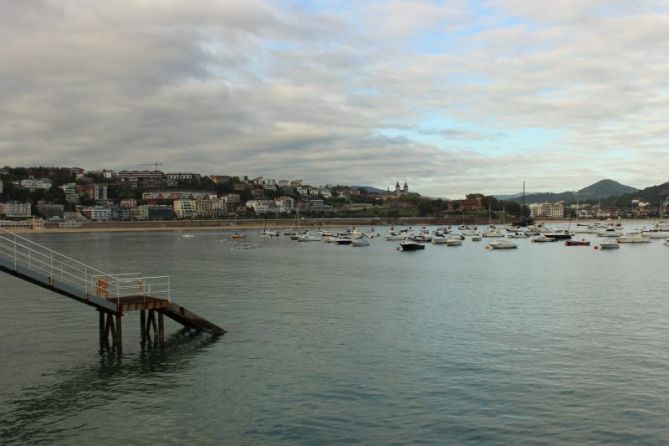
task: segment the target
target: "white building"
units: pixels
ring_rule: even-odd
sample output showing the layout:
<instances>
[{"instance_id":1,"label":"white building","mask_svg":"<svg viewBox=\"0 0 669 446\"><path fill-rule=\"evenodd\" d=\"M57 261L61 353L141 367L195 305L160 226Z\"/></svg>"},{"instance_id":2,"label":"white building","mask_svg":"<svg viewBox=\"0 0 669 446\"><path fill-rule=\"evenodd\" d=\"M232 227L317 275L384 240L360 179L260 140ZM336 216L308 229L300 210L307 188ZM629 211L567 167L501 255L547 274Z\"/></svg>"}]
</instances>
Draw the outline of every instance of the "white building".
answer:
<instances>
[{"instance_id":1,"label":"white building","mask_svg":"<svg viewBox=\"0 0 669 446\"><path fill-rule=\"evenodd\" d=\"M275 206L279 213L289 213L293 211L295 207L295 203L293 197L284 196L276 199L275 202Z\"/></svg>"},{"instance_id":2,"label":"white building","mask_svg":"<svg viewBox=\"0 0 669 446\"><path fill-rule=\"evenodd\" d=\"M81 210L81 214L88 219L92 221L108 221L112 219L112 212L111 208L104 207L98 206L88 207Z\"/></svg>"},{"instance_id":3,"label":"white building","mask_svg":"<svg viewBox=\"0 0 669 446\"><path fill-rule=\"evenodd\" d=\"M273 200L250 200L246 202L246 208L254 210L256 214L263 214L273 212L277 209Z\"/></svg>"},{"instance_id":4,"label":"white building","mask_svg":"<svg viewBox=\"0 0 669 446\"><path fill-rule=\"evenodd\" d=\"M4 213L7 217L18 218L25 218L31 216L31 203L8 202L4 204Z\"/></svg>"},{"instance_id":5,"label":"white building","mask_svg":"<svg viewBox=\"0 0 669 446\"><path fill-rule=\"evenodd\" d=\"M539 218L563 218L565 209L564 202L551 203L549 202L542 203L531 204L528 206L530 209L532 217Z\"/></svg>"},{"instance_id":6,"label":"white building","mask_svg":"<svg viewBox=\"0 0 669 446\"><path fill-rule=\"evenodd\" d=\"M229 209L228 204L224 199L215 199L211 201L211 208L212 216L222 216L227 214Z\"/></svg>"},{"instance_id":7,"label":"white building","mask_svg":"<svg viewBox=\"0 0 669 446\"><path fill-rule=\"evenodd\" d=\"M183 199L181 200L176 200L173 202L174 208L174 212L177 219L193 218L197 216L197 206L195 200L187 199Z\"/></svg>"},{"instance_id":8,"label":"white building","mask_svg":"<svg viewBox=\"0 0 669 446\"><path fill-rule=\"evenodd\" d=\"M50 180L45 178L39 179L30 178L26 179L20 181L20 186L25 189L29 190L30 192L34 192L37 190L47 190L51 188L52 184Z\"/></svg>"},{"instance_id":9,"label":"white building","mask_svg":"<svg viewBox=\"0 0 669 446\"><path fill-rule=\"evenodd\" d=\"M197 217L212 217L212 200L195 200L196 209L196 213Z\"/></svg>"}]
</instances>

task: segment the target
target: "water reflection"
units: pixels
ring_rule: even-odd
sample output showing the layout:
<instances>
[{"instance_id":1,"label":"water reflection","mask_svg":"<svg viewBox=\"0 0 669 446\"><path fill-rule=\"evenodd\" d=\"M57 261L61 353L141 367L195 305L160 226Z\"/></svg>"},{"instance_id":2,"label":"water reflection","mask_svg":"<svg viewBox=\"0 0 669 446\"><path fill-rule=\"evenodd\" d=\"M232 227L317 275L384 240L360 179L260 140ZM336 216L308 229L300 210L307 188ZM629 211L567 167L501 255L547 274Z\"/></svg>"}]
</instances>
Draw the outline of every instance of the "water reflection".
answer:
<instances>
[{"instance_id":1,"label":"water reflection","mask_svg":"<svg viewBox=\"0 0 669 446\"><path fill-rule=\"evenodd\" d=\"M58 434L49 427L83 411L103 406L115 400L126 391L136 392L151 395L177 385L177 374L190 366L193 360L208 349L220 337L185 329L181 329L166 339L164 348L146 344L139 353L128 355L121 355L105 350L100 350L97 363L60 370L54 373L56 382L52 384L27 388L16 398L8 402L0 411L0 444L51 443Z\"/></svg>"}]
</instances>

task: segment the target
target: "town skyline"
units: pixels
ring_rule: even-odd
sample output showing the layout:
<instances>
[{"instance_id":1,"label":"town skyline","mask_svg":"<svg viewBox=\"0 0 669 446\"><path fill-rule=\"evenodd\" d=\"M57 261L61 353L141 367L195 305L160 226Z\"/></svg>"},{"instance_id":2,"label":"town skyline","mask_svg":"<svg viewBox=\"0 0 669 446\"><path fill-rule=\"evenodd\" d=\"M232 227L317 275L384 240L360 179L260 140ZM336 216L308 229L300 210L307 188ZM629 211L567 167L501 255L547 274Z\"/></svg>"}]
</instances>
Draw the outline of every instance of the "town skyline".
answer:
<instances>
[{"instance_id":1,"label":"town skyline","mask_svg":"<svg viewBox=\"0 0 669 446\"><path fill-rule=\"evenodd\" d=\"M189 171L216 174L214 166L258 176L303 178L310 183L365 183L382 188L404 180L426 196L461 196L484 185L483 193L516 194L524 180L533 191L562 191L610 178L638 188L667 181L664 166L669 161L667 111L669 67L666 63L669 10L664 2L583 0L519 2L515 0L326 2L254 0L217 2L168 0L152 5L126 0L102 4L92 1L56 0L40 2L9 2L3 7L1 64L3 123L0 127L0 165L104 165L116 170L135 169L154 160Z\"/></svg>"}]
</instances>

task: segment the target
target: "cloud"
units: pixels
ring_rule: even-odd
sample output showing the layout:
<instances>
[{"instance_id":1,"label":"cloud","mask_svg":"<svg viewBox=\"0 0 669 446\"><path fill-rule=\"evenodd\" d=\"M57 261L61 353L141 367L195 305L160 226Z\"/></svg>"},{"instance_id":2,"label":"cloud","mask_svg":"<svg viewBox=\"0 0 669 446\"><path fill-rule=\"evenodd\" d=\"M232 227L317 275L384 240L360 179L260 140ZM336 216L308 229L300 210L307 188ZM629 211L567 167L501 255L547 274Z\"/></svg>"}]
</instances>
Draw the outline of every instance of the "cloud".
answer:
<instances>
[{"instance_id":1,"label":"cloud","mask_svg":"<svg viewBox=\"0 0 669 446\"><path fill-rule=\"evenodd\" d=\"M71 0L20 2L0 1L0 61L0 164L21 165L52 164L104 168L134 168L158 158L166 169L301 178L314 183L365 183L383 187L407 178L412 189L431 195L460 196L473 191L492 193L516 192L524 178L533 190L572 190L607 176L639 187L668 180L659 160L667 160L669 130L661 117L667 115L669 67L669 12L659 3L584 1L564 2L500 0L486 2L339 2L305 8L297 4L254 0L145 2L137 0L105 2ZM556 136L550 139L513 139L543 129Z\"/></svg>"}]
</instances>

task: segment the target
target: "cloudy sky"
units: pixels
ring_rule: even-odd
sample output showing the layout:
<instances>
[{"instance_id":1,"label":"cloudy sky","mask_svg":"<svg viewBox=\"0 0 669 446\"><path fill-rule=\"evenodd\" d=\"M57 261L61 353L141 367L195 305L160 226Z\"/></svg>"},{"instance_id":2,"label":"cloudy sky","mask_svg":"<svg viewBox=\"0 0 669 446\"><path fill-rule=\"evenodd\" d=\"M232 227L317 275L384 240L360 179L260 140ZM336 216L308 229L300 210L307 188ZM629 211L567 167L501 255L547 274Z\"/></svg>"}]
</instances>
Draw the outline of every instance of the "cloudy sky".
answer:
<instances>
[{"instance_id":1,"label":"cloudy sky","mask_svg":"<svg viewBox=\"0 0 669 446\"><path fill-rule=\"evenodd\" d=\"M142 169L155 160L163 163L162 170L304 179L313 184L366 184L383 187L407 180L412 189L425 194L455 198L469 192L510 193L519 191L525 179L530 191L569 191L608 177L639 188L669 181L669 5L666 1L582 0L379 1L167 0L0 0L0 165L75 165L87 168Z\"/></svg>"}]
</instances>

